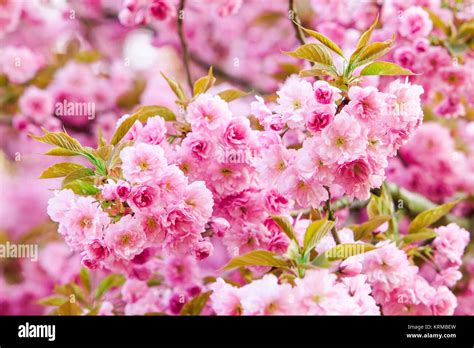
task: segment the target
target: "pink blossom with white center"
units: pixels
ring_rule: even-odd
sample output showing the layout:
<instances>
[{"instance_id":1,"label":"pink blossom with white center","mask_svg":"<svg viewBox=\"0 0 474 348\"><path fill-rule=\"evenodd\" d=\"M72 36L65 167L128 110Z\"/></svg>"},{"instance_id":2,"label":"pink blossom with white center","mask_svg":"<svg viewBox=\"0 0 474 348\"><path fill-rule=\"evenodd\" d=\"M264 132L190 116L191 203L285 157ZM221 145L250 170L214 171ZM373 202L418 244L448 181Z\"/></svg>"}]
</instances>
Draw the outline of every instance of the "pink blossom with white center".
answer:
<instances>
[{"instance_id":1,"label":"pink blossom with white center","mask_svg":"<svg viewBox=\"0 0 474 348\"><path fill-rule=\"evenodd\" d=\"M324 269L320 270L308 270L303 279L299 278L295 279L296 287L295 302L296 304L295 309L297 313L317 315L326 315L345 314L356 309L356 304L349 302L349 298L345 286L340 283L336 283L337 276Z\"/></svg>"},{"instance_id":2,"label":"pink blossom with white center","mask_svg":"<svg viewBox=\"0 0 474 348\"><path fill-rule=\"evenodd\" d=\"M106 232L105 240L108 247L117 258L130 261L135 256L141 253L145 247L146 237L138 221L130 215L126 215L117 222L113 224L111 224Z\"/></svg>"},{"instance_id":3,"label":"pink blossom with white center","mask_svg":"<svg viewBox=\"0 0 474 348\"><path fill-rule=\"evenodd\" d=\"M191 125L193 131L203 129L205 129L213 131L221 127L229 122L232 116L231 112L227 103L218 96L214 96L209 94L200 94L193 102L188 105L186 119Z\"/></svg>"},{"instance_id":4,"label":"pink blossom with white center","mask_svg":"<svg viewBox=\"0 0 474 348\"><path fill-rule=\"evenodd\" d=\"M239 295L242 307L242 315L280 315L288 313L291 309L291 285L287 284L278 284L278 280L273 274L267 274L261 279L252 281L251 283L246 286L239 289Z\"/></svg>"},{"instance_id":5,"label":"pink blossom with white center","mask_svg":"<svg viewBox=\"0 0 474 348\"><path fill-rule=\"evenodd\" d=\"M236 226L232 225L229 231L225 235L223 239L224 243L227 247L230 254L234 257L253 250L260 249L265 249L271 238L271 232L261 223L256 224L243 221L240 226Z\"/></svg>"},{"instance_id":6,"label":"pink blossom with white center","mask_svg":"<svg viewBox=\"0 0 474 348\"><path fill-rule=\"evenodd\" d=\"M170 165L165 168L163 172L160 176L154 183L154 187L157 188L159 200L160 204L165 205L171 203L175 203L182 199L188 182L187 177L183 173L178 167L174 165Z\"/></svg>"},{"instance_id":7,"label":"pink blossom with white center","mask_svg":"<svg viewBox=\"0 0 474 348\"><path fill-rule=\"evenodd\" d=\"M206 182L209 188L213 188L219 196L241 191L249 185L251 178L250 170L246 166L229 163L214 163L209 169L210 176L208 177Z\"/></svg>"},{"instance_id":8,"label":"pink blossom with white center","mask_svg":"<svg viewBox=\"0 0 474 348\"><path fill-rule=\"evenodd\" d=\"M84 243L82 242L102 238L104 228L110 221L108 215L101 210L98 209L98 205L93 197L78 197L75 202L74 206L65 214L64 219L60 222L65 228L67 234L66 238L70 241L72 245L78 245Z\"/></svg>"},{"instance_id":9,"label":"pink blossom with white center","mask_svg":"<svg viewBox=\"0 0 474 348\"><path fill-rule=\"evenodd\" d=\"M382 242L377 245L377 249L363 254L363 272L367 277L368 281L375 287L380 287L383 291L388 292L403 285L417 273L417 267L410 264L407 258L406 253L396 247L393 243Z\"/></svg>"},{"instance_id":10,"label":"pink blossom with white center","mask_svg":"<svg viewBox=\"0 0 474 348\"><path fill-rule=\"evenodd\" d=\"M0 56L0 72L6 75L11 83L20 84L28 81L33 78L42 65L41 60L36 54L26 47L20 47L8 46L2 50Z\"/></svg>"},{"instance_id":11,"label":"pink blossom with white center","mask_svg":"<svg viewBox=\"0 0 474 348\"><path fill-rule=\"evenodd\" d=\"M362 88L358 86L354 86L350 88L348 93L350 100L349 104L343 109L349 114L355 117L362 122L372 122L381 116L382 110L384 106L384 101L380 92L374 87L368 87Z\"/></svg>"},{"instance_id":12,"label":"pink blossom with white center","mask_svg":"<svg viewBox=\"0 0 474 348\"><path fill-rule=\"evenodd\" d=\"M204 182L200 181L195 181L186 187L183 197L185 204L189 206L192 210L193 214L198 220L200 224L205 224L210 218L212 214L213 209L213 197L211 192L205 186Z\"/></svg>"},{"instance_id":13,"label":"pink blossom with white center","mask_svg":"<svg viewBox=\"0 0 474 348\"><path fill-rule=\"evenodd\" d=\"M54 103L51 94L45 90L42 90L38 88L33 86L26 89L26 90L21 96L19 100L19 104L21 112L39 124L45 121L45 119L52 116L54 107L53 104Z\"/></svg>"},{"instance_id":14,"label":"pink blossom with white center","mask_svg":"<svg viewBox=\"0 0 474 348\"><path fill-rule=\"evenodd\" d=\"M286 148L285 146L277 144L278 145L271 145L266 149L262 151L262 157L257 164L257 168L261 175L267 179L271 183L277 183L284 180L284 172L290 167L293 162L295 158L295 151Z\"/></svg>"},{"instance_id":15,"label":"pink blossom with white center","mask_svg":"<svg viewBox=\"0 0 474 348\"><path fill-rule=\"evenodd\" d=\"M278 105L274 108L277 112L282 114L284 121L288 124L289 128L299 128L304 125L305 115L312 111L316 103L314 96L314 92L311 83L310 83L295 76L290 76L277 93L278 96L277 101Z\"/></svg>"},{"instance_id":16,"label":"pink blossom with white center","mask_svg":"<svg viewBox=\"0 0 474 348\"><path fill-rule=\"evenodd\" d=\"M124 178L132 182L144 183L152 180L161 174L167 163L163 150L160 146L141 143L139 143L134 146L125 147L120 153L120 157L123 163L122 168Z\"/></svg>"},{"instance_id":17,"label":"pink blossom with white center","mask_svg":"<svg viewBox=\"0 0 474 348\"><path fill-rule=\"evenodd\" d=\"M400 17L400 23L398 27L398 31L401 36L411 39L428 36L434 26L427 12L418 6L412 6L403 12Z\"/></svg>"},{"instance_id":18,"label":"pink blossom with white center","mask_svg":"<svg viewBox=\"0 0 474 348\"><path fill-rule=\"evenodd\" d=\"M242 311L239 294L239 289L227 283L221 278L217 278L215 282L210 285L210 288L213 292L210 297L211 304L212 308L217 315L240 315Z\"/></svg>"},{"instance_id":19,"label":"pink blossom with white center","mask_svg":"<svg viewBox=\"0 0 474 348\"><path fill-rule=\"evenodd\" d=\"M297 153L295 164L301 175L307 178L317 176L319 182L324 185L328 186L332 183L334 175L332 167L326 164L322 154L324 147L320 145L324 140L320 137L311 137L313 138L308 138L303 142L303 146Z\"/></svg>"},{"instance_id":20,"label":"pink blossom with white center","mask_svg":"<svg viewBox=\"0 0 474 348\"><path fill-rule=\"evenodd\" d=\"M293 166L285 172L284 179L279 187L281 192L288 195L294 199L299 206L307 206L318 207L320 204L328 199L328 194L326 189L319 183L315 177L308 179L301 175L297 168Z\"/></svg>"},{"instance_id":21,"label":"pink blossom with white center","mask_svg":"<svg viewBox=\"0 0 474 348\"><path fill-rule=\"evenodd\" d=\"M157 145L161 143L165 140L166 136L166 131L167 133L165 122L162 117L156 116L148 119L146 124L139 132L138 137L138 141L140 141L148 144Z\"/></svg>"},{"instance_id":22,"label":"pink blossom with white center","mask_svg":"<svg viewBox=\"0 0 474 348\"><path fill-rule=\"evenodd\" d=\"M332 123L321 131L321 137L323 140L321 144L321 153L324 158L324 162L328 164L336 163L341 164L348 161L354 160L365 152L367 144L366 137L359 122L351 116L343 111L335 117Z\"/></svg>"}]
</instances>

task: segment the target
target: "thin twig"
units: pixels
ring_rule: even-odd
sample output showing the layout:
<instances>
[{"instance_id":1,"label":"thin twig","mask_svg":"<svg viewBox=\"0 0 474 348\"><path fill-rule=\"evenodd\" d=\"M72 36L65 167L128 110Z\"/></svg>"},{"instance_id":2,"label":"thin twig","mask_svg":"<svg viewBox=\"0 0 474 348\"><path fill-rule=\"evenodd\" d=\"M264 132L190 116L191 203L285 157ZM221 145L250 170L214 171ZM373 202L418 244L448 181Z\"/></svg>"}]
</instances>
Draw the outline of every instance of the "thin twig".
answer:
<instances>
[{"instance_id":1,"label":"thin twig","mask_svg":"<svg viewBox=\"0 0 474 348\"><path fill-rule=\"evenodd\" d=\"M293 27L294 28L296 37L298 40L302 45L306 44L306 42L304 34L300 26L298 26L302 24L297 13L296 9L294 5L294 0L289 0L289 17L292 23Z\"/></svg>"},{"instance_id":2,"label":"thin twig","mask_svg":"<svg viewBox=\"0 0 474 348\"><path fill-rule=\"evenodd\" d=\"M331 205L331 195L329 187L325 187L328 193L328 198L326 202L325 203L325 210L328 215L328 220L333 221L335 221L334 211L332 210ZM332 229L331 230L331 234L336 244L336 245L341 244L335 225L334 225Z\"/></svg>"},{"instance_id":3,"label":"thin twig","mask_svg":"<svg viewBox=\"0 0 474 348\"><path fill-rule=\"evenodd\" d=\"M338 105L336 110L336 114L339 114L346 105L349 104L350 100L347 96L343 98L339 105Z\"/></svg>"},{"instance_id":4,"label":"thin twig","mask_svg":"<svg viewBox=\"0 0 474 348\"><path fill-rule=\"evenodd\" d=\"M184 36L183 25L184 10L185 4L185 0L180 0L177 16L177 28L181 47L183 63L185 68L187 78L187 82L189 87L192 92L193 89L193 82L190 69L189 62L189 54L187 44Z\"/></svg>"},{"instance_id":5,"label":"thin twig","mask_svg":"<svg viewBox=\"0 0 474 348\"><path fill-rule=\"evenodd\" d=\"M199 57L192 53L191 52L190 58L194 63L203 68L208 69L211 64L213 67L213 71L214 75L218 76L227 81L233 84L235 84L241 87L247 91L253 91L259 94L266 94L266 92L259 87L252 85L252 83L244 79L235 76L228 73L218 66L206 62Z\"/></svg>"}]
</instances>

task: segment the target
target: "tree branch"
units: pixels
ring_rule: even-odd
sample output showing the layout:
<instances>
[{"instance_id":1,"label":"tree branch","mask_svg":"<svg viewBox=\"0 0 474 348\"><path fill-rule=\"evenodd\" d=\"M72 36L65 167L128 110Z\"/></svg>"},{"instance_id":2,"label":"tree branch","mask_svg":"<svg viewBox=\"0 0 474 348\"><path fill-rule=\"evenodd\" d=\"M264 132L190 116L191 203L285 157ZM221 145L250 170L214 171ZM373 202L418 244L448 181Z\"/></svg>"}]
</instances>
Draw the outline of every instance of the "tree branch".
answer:
<instances>
[{"instance_id":1,"label":"tree branch","mask_svg":"<svg viewBox=\"0 0 474 348\"><path fill-rule=\"evenodd\" d=\"M232 75L215 65L211 65L213 66L213 72L215 75L220 77L231 83L235 84L243 88L248 91L252 90L259 94L266 94L266 92L259 87L252 85L249 81ZM208 69L210 64L206 62L196 55L191 53L189 58L195 63L204 69Z\"/></svg>"},{"instance_id":2,"label":"tree branch","mask_svg":"<svg viewBox=\"0 0 474 348\"><path fill-rule=\"evenodd\" d=\"M294 0L289 0L289 17L292 23L293 27L294 28L296 37L298 40L302 45L306 44L306 42L304 34L300 26L301 22L297 13L296 9L294 5Z\"/></svg>"},{"instance_id":3,"label":"tree branch","mask_svg":"<svg viewBox=\"0 0 474 348\"><path fill-rule=\"evenodd\" d=\"M178 9L177 18L177 28L181 47L183 63L185 68L187 80L188 85L192 93L193 90L193 82L190 69L189 62L189 54L187 45L184 34L183 27L184 10L185 4L185 0L180 0Z\"/></svg>"},{"instance_id":4,"label":"tree branch","mask_svg":"<svg viewBox=\"0 0 474 348\"><path fill-rule=\"evenodd\" d=\"M330 190L329 188L325 186L326 191L327 189L328 194L328 198L326 202L325 203L325 210L328 215L328 220L333 221L335 221L334 212L332 208L331 207L331 195ZM335 224L331 230L331 234L336 244L336 245L341 244L341 242L337 233L337 228L336 230Z\"/></svg>"}]
</instances>

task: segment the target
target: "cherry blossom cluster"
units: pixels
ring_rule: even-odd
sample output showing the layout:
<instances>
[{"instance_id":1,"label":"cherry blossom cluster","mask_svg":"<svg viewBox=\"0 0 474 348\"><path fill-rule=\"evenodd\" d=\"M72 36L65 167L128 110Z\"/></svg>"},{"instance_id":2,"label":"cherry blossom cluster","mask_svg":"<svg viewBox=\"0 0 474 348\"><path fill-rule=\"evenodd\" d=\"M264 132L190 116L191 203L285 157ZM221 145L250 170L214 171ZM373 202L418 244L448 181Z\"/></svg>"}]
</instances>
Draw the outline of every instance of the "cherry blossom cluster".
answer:
<instances>
[{"instance_id":1,"label":"cherry blossom cluster","mask_svg":"<svg viewBox=\"0 0 474 348\"><path fill-rule=\"evenodd\" d=\"M53 220L59 222L59 233L63 235L69 245L83 255L83 264L93 269L106 265L109 269L133 269L133 263L140 264L158 251L181 254L192 254L199 259L204 259L212 253L212 244L202 236L206 226L212 214L213 204L212 194L201 181L188 182L188 178L184 174L177 166L168 164L161 142L166 143L164 134L166 130L164 121L159 117L154 117L136 133L137 139L134 145L124 147L120 153L122 177L118 180L110 179L102 186L99 197L80 197L67 189L59 191L49 202L48 212Z\"/></svg>"},{"instance_id":2,"label":"cherry blossom cluster","mask_svg":"<svg viewBox=\"0 0 474 348\"><path fill-rule=\"evenodd\" d=\"M233 115L228 104L218 96L207 94L201 94L187 107L186 118L192 128L176 149L175 156L176 163L191 180L203 180L213 194L215 206L212 224L217 236L221 237L232 255L238 255L254 249L266 249L282 253L286 250L288 243L287 238L271 219L272 215L286 214L294 203L282 194L258 172L257 167L262 155L261 149L282 141L276 132L260 132L252 129L249 119L243 116Z\"/></svg>"},{"instance_id":3,"label":"cherry blossom cluster","mask_svg":"<svg viewBox=\"0 0 474 348\"><path fill-rule=\"evenodd\" d=\"M254 113L266 129L281 130L287 127L291 130L301 132L308 135L299 150L288 149L281 144L275 144L264 150L259 168L262 175L276 184L283 193L295 199L300 206L318 206L328 198L327 188L336 195L346 194L350 197L362 199L368 198L370 189L380 186L385 176L384 170L387 166L387 158L394 155L400 146L407 142L421 123L423 115L420 97L424 90L420 86L396 81L389 86L386 94L373 87L351 87L348 92L349 103L338 111L335 102L340 99L340 91L323 81L317 81L312 85L307 81L291 77L277 93L279 97L272 110L265 105L261 99L252 105Z\"/></svg>"},{"instance_id":4,"label":"cherry blossom cluster","mask_svg":"<svg viewBox=\"0 0 474 348\"><path fill-rule=\"evenodd\" d=\"M274 275L270 274L241 287L236 287L219 278L212 286L211 307L218 315L378 315L452 315L457 305L456 297L451 290L461 277L459 269L464 251L469 241L469 233L455 224L436 228L438 235L433 241L434 264L424 264L421 269L414 264L405 251L400 249L391 242L385 241L377 243L375 250L351 257L332 266L330 270L322 269L307 271L304 277L295 279L293 284L279 281ZM337 245L331 236L325 236L317 248L318 253L326 251ZM353 233L349 228L338 230L342 243L355 243ZM308 226L309 221L300 220L296 226ZM300 227L296 232L302 232Z\"/></svg>"}]
</instances>

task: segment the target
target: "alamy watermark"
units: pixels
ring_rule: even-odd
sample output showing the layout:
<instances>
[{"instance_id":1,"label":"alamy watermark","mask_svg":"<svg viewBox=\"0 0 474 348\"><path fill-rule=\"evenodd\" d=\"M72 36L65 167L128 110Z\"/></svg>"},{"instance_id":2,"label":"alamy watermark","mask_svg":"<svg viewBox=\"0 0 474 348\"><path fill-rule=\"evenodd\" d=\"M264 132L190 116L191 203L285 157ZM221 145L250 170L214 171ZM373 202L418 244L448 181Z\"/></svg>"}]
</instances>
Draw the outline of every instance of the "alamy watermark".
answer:
<instances>
[{"instance_id":1,"label":"alamy watermark","mask_svg":"<svg viewBox=\"0 0 474 348\"><path fill-rule=\"evenodd\" d=\"M0 258L28 258L35 262L38 260L38 244L12 244L8 241L4 244L0 244Z\"/></svg>"},{"instance_id":2,"label":"alamy watermark","mask_svg":"<svg viewBox=\"0 0 474 348\"><path fill-rule=\"evenodd\" d=\"M61 117L65 116L70 117L68 116L77 117L86 117L90 120L95 119L95 103L91 102L72 102L65 99L64 98L63 102L58 102L55 106L55 114Z\"/></svg>"}]
</instances>

